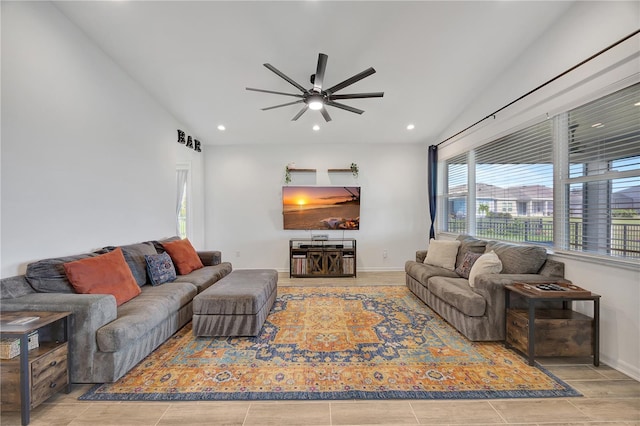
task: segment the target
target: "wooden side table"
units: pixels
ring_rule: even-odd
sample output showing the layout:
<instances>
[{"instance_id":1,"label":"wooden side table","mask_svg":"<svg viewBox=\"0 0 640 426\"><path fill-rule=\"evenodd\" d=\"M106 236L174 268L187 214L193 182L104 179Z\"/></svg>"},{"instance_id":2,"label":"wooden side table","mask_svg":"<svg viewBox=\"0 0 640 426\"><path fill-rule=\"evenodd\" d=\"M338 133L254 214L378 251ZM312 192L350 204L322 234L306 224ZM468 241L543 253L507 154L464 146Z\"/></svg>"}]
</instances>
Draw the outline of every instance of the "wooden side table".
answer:
<instances>
[{"instance_id":1,"label":"wooden side table","mask_svg":"<svg viewBox=\"0 0 640 426\"><path fill-rule=\"evenodd\" d=\"M30 421L30 410L36 407L54 394L63 389L66 393L70 392L68 356L68 340L70 333L70 326L71 312L20 311L0 313L0 338L20 338L20 353L18 357L0 360L1 408L10 411L21 411L22 425L28 425ZM28 351L28 335L34 331L38 331L39 347ZM39 317L35 320L22 324L11 324L12 322L28 317ZM16 385L20 386L17 393Z\"/></svg>"},{"instance_id":2,"label":"wooden side table","mask_svg":"<svg viewBox=\"0 0 640 426\"><path fill-rule=\"evenodd\" d=\"M593 365L599 366L599 306L600 296L575 286L566 284L558 284L566 290L556 291L548 291L537 289L536 284L518 283L505 286L505 347L514 348L526 354L530 366L534 364L535 356L578 356L593 355ZM594 302L594 313L592 318L572 310L571 305L573 301L586 301ZM527 304L527 310L511 309L511 297L513 293L523 296ZM536 309L536 304L545 301L562 301L562 309Z\"/></svg>"}]
</instances>

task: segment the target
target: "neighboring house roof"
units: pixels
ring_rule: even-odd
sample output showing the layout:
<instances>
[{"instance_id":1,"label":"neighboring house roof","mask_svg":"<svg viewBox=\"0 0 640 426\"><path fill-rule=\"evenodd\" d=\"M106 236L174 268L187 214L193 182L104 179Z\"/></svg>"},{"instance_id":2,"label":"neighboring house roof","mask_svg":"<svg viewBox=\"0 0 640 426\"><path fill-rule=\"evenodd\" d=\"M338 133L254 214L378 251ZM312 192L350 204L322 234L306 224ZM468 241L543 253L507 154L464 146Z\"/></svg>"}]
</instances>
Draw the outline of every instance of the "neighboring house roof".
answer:
<instances>
[{"instance_id":1,"label":"neighboring house roof","mask_svg":"<svg viewBox=\"0 0 640 426\"><path fill-rule=\"evenodd\" d=\"M542 185L532 185L504 188L490 184L478 183L476 186L476 197L486 199L513 200L523 202L534 200L553 200L553 189ZM451 187L450 192L452 194L467 195L468 192L466 184Z\"/></svg>"},{"instance_id":2,"label":"neighboring house roof","mask_svg":"<svg viewBox=\"0 0 640 426\"><path fill-rule=\"evenodd\" d=\"M612 193L611 202L612 208L621 209L640 209L640 185L636 185L617 192Z\"/></svg>"}]
</instances>

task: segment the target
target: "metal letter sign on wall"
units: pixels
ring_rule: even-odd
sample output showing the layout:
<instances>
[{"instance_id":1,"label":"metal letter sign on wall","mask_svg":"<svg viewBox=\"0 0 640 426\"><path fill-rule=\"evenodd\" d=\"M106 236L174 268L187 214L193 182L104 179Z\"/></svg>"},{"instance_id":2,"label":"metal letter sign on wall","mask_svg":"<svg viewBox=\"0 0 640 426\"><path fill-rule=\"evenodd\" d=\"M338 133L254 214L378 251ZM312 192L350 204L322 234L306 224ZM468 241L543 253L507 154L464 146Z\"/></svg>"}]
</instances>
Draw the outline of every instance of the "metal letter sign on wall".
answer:
<instances>
[{"instance_id":1,"label":"metal letter sign on wall","mask_svg":"<svg viewBox=\"0 0 640 426\"><path fill-rule=\"evenodd\" d=\"M185 132L179 129L177 130L178 134L178 138L177 142L185 145L185 146L194 150L197 152L201 152L201 145L200 141L196 139L192 139L192 137L188 135L186 141L185 138Z\"/></svg>"}]
</instances>

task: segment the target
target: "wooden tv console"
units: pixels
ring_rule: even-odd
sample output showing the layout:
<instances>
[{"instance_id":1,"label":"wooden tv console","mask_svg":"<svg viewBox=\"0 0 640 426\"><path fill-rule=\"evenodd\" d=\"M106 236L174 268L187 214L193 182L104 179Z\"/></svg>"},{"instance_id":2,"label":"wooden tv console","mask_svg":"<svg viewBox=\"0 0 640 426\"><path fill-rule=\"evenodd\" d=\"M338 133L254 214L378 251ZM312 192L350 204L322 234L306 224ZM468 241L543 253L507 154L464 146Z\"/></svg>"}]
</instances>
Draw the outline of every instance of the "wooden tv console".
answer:
<instances>
[{"instance_id":1,"label":"wooden tv console","mask_svg":"<svg viewBox=\"0 0 640 426\"><path fill-rule=\"evenodd\" d=\"M356 240L351 238L343 239L332 239L320 240L308 238L309 239L291 239L289 242L290 277L356 277Z\"/></svg>"}]
</instances>

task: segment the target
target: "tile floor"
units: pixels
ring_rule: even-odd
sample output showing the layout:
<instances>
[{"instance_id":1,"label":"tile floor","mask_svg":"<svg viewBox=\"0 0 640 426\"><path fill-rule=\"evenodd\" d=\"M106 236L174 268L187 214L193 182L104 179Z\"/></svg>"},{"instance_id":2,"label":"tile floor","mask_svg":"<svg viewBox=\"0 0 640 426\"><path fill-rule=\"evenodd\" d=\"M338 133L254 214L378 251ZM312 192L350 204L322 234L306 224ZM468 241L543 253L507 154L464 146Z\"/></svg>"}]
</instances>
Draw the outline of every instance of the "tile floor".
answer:
<instances>
[{"instance_id":1,"label":"tile floor","mask_svg":"<svg viewBox=\"0 0 640 426\"><path fill-rule=\"evenodd\" d=\"M573 398L434 401L424 400L365 401L355 400L336 401L220 402L112 402L78 401L77 397L87 391L91 385L74 385L71 394L58 394L31 412L31 425L90 425L94 426L163 425L235 425L240 426L273 425L302 426L323 425L494 425L514 424L523 425L585 425L596 426L633 425L640 426L640 383L607 366L594 367L587 359L556 358L539 360L547 369L582 393L584 397ZM400 272L358 273L358 278L347 278L336 280L314 279L289 279L287 275L281 273L279 285L349 286L378 285L404 285L404 273ZM3 412L0 417L1 426L20 425L20 413Z\"/></svg>"}]
</instances>

